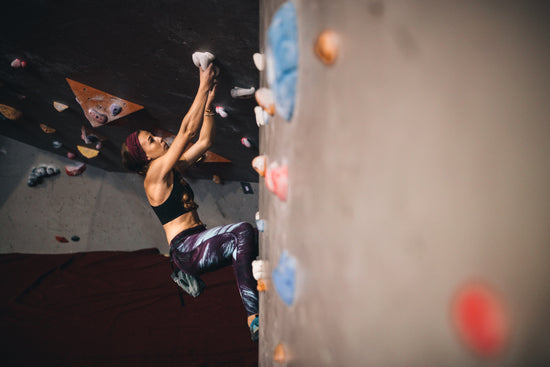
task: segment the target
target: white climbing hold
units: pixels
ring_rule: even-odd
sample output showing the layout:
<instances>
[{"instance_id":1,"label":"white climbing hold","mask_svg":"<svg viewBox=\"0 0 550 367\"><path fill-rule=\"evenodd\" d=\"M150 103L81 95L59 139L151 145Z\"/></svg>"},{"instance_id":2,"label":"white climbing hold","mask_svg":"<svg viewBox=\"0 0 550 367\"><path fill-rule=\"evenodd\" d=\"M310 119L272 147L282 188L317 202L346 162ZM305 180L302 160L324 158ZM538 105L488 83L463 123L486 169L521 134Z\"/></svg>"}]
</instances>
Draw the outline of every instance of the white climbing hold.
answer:
<instances>
[{"instance_id":1,"label":"white climbing hold","mask_svg":"<svg viewBox=\"0 0 550 367\"><path fill-rule=\"evenodd\" d=\"M215 109L216 113L218 113L222 118L226 118L228 117L228 113L225 111L224 107L220 106L216 106Z\"/></svg>"},{"instance_id":2,"label":"white climbing hold","mask_svg":"<svg viewBox=\"0 0 550 367\"><path fill-rule=\"evenodd\" d=\"M233 87L230 93L233 98L249 98L253 96L256 90L254 87L246 88L237 87Z\"/></svg>"},{"instance_id":3,"label":"white climbing hold","mask_svg":"<svg viewBox=\"0 0 550 367\"><path fill-rule=\"evenodd\" d=\"M196 52L192 54L192 59L196 67L201 67L203 71L207 69L210 64L215 58L215 57L212 53L208 52Z\"/></svg>"},{"instance_id":4,"label":"white climbing hold","mask_svg":"<svg viewBox=\"0 0 550 367\"><path fill-rule=\"evenodd\" d=\"M54 108L59 112L61 112L69 108L69 106L59 102L54 101L53 104Z\"/></svg>"},{"instance_id":5,"label":"white climbing hold","mask_svg":"<svg viewBox=\"0 0 550 367\"><path fill-rule=\"evenodd\" d=\"M263 71L265 68L265 58L263 54L259 53L255 53L253 56L253 60L255 65L259 71Z\"/></svg>"},{"instance_id":6,"label":"white climbing hold","mask_svg":"<svg viewBox=\"0 0 550 367\"><path fill-rule=\"evenodd\" d=\"M262 279L266 279L271 277L271 272L269 268L270 266L268 261L266 260L254 260L252 263L252 269L253 277L257 280Z\"/></svg>"}]
</instances>

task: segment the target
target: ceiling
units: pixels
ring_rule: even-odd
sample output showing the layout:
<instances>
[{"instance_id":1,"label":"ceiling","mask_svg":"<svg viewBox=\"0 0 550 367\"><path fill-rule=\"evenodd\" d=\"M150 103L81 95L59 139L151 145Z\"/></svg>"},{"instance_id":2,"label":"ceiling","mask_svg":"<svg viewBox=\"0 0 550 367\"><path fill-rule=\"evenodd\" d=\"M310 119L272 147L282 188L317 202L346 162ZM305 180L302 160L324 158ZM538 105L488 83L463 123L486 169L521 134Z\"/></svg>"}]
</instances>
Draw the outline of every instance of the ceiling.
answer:
<instances>
[{"instance_id":1,"label":"ceiling","mask_svg":"<svg viewBox=\"0 0 550 367\"><path fill-rule=\"evenodd\" d=\"M247 148L240 143L243 136L258 142L258 130L254 116L255 99L233 99L229 92L233 86L258 88L259 74L253 63L252 55L259 50L259 5L257 0L226 1L216 0L197 1L167 0L95 0L61 1L29 0L22 2L10 2L0 16L0 103L19 109L23 115L22 119L0 121L0 134L65 156L68 151L76 153L78 160L109 171L126 171L120 160L120 145L127 135L137 129L153 130L159 128L177 134L180 122L193 101L199 82L198 73L190 55L199 49L214 52L221 70L217 104L224 106L229 113L227 118L216 117L216 139L211 151L228 159L232 163L199 163L188 172L190 177L211 179L214 174L231 181L258 181L258 176L249 163L258 154L257 147ZM107 139L96 158L87 159L78 153L76 145L85 145L80 137L82 126L92 129L65 78L70 79L142 106L140 110L94 130ZM26 61L26 68L13 68L9 65L16 58ZM70 108L60 113L53 106L54 101L67 104ZM56 129L54 134L45 134L39 124L45 124ZM55 140L62 142L63 148L55 149L51 143Z\"/></svg>"}]
</instances>

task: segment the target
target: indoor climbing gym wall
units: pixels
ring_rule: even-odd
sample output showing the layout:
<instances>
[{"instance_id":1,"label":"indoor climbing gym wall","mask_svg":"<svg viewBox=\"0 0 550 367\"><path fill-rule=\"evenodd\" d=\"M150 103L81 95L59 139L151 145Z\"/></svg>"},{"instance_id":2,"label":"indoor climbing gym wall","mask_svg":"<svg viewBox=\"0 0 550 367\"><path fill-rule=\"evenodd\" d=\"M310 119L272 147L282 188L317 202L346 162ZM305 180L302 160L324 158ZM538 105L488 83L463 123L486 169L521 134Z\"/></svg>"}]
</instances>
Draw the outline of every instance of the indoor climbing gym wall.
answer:
<instances>
[{"instance_id":1,"label":"indoor climbing gym wall","mask_svg":"<svg viewBox=\"0 0 550 367\"><path fill-rule=\"evenodd\" d=\"M261 76L255 113L260 130L259 155L252 162L260 177L260 199L257 223L260 233L260 255L253 267L260 291L260 333L259 356L261 366L544 366L550 365L550 73L550 30L548 6L542 2L520 1L299 1L266 0L260 2L260 51L253 56Z\"/></svg>"}]
</instances>

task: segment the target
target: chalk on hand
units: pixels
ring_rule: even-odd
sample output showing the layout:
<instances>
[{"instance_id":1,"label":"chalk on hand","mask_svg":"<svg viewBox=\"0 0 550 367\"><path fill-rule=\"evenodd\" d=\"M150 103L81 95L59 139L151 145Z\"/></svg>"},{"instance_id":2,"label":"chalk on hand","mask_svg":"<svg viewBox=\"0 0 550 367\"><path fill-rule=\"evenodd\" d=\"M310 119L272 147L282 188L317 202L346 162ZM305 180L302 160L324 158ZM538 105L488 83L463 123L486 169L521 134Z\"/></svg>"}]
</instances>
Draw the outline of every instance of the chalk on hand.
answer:
<instances>
[{"instance_id":1,"label":"chalk on hand","mask_svg":"<svg viewBox=\"0 0 550 367\"><path fill-rule=\"evenodd\" d=\"M254 87L246 88L236 87L233 87L230 93L233 99L234 98L251 98L256 90Z\"/></svg>"},{"instance_id":2,"label":"chalk on hand","mask_svg":"<svg viewBox=\"0 0 550 367\"><path fill-rule=\"evenodd\" d=\"M192 56L193 63L198 67L201 67L203 71L207 69L210 64L215 58L215 57L212 53L208 52L194 52Z\"/></svg>"}]
</instances>

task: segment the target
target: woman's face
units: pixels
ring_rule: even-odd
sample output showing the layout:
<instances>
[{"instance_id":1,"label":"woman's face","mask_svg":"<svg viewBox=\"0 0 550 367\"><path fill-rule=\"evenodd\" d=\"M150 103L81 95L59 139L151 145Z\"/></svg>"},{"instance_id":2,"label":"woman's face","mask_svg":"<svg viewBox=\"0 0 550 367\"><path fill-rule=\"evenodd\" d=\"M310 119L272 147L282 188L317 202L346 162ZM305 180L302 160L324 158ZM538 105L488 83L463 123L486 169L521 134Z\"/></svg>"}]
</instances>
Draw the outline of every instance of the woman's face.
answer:
<instances>
[{"instance_id":1,"label":"woman's face","mask_svg":"<svg viewBox=\"0 0 550 367\"><path fill-rule=\"evenodd\" d=\"M152 160L157 158L163 155L167 151L169 147L167 143L160 137L152 135L149 131L139 131L138 138L142 148L146 154L148 159Z\"/></svg>"}]
</instances>

